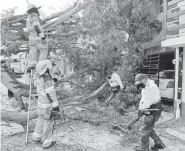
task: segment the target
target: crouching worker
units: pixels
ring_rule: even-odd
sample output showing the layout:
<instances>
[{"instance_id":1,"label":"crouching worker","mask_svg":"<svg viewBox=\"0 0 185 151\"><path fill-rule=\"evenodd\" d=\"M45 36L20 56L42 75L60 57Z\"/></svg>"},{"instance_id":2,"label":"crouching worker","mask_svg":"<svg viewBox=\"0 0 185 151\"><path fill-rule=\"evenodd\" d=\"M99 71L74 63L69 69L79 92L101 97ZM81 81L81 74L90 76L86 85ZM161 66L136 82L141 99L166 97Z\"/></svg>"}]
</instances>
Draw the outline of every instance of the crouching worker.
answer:
<instances>
[{"instance_id":1,"label":"crouching worker","mask_svg":"<svg viewBox=\"0 0 185 151\"><path fill-rule=\"evenodd\" d=\"M42 135L44 135L47 129L51 122L51 117L52 111L57 112L59 112L59 106L58 101L56 96L56 92L54 88L54 83L52 78L50 74L52 70L52 64L50 60L43 60L45 61L40 61L36 66L36 81L35 83L37 91L38 97L38 106L37 104L38 117L36 125L34 132L32 136L32 140L40 142L41 140ZM44 148L47 148L55 144L55 141L52 140L52 129L42 144L43 149Z\"/></svg>"},{"instance_id":2,"label":"crouching worker","mask_svg":"<svg viewBox=\"0 0 185 151\"><path fill-rule=\"evenodd\" d=\"M103 106L110 104L111 100L116 96L118 95L120 91L121 91L125 88L124 87L121 80L120 76L116 73L117 69L115 67L114 72L109 73L108 80L111 90L111 94L107 99L105 103L104 102Z\"/></svg>"},{"instance_id":3,"label":"crouching worker","mask_svg":"<svg viewBox=\"0 0 185 151\"><path fill-rule=\"evenodd\" d=\"M133 124L138 121L140 116L143 116L143 126L141 130L142 138L141 136L141 141L140 145L136 146L135 145L135 150L138 151L149 151L149 138L151 137L154 141L154 145L152 146L152 150L154 151L158 151L158 149L163 149L166 147L165 146L159 137L154 130L155 123L157 122L161 115L162 110L161 101L160 92L156 84L151 80L144 75L140 74L138 76L137 74L135 81L135 85L142 84L146 85L144 86L146 87L142 89L141 95L142 95L139 105L138 114L138 118L134 119L128 126L128 129L131 129L132 124Z\"/></svg>"},{"instance_id":4,"label":"crouching worker","mask_svg":"<svg viewBox=\"0 0 185 151\"><path fill-rule=\"evenodd\" d=\"M28 65L28 69L27 72L30 72L32 68L33 69L34 69L38 61L40 61L47 60L48 56L48 51L46 41L46 37L44 33L43 29L41 26L41 21L39 11L37 7L33 4L29 4L28 7L27 14L28 12L28 17L26 23L26 27L29 33L29 49L30 49L29 53L30 57L30 61Z\"/></svg>"}]
</instances>

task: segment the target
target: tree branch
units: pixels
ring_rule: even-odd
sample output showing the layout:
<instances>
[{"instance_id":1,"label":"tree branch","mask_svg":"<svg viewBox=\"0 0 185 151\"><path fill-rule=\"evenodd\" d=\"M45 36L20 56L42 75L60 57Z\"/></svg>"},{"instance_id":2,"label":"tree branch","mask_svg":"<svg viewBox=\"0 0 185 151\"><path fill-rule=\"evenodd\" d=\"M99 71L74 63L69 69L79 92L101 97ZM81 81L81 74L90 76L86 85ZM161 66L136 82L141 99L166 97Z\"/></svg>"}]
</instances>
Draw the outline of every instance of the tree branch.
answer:
<instances>
[{"instance_id":1,"label":"tree branch","mask_svg":"<svg viewBox=\"0 0 185 151\"><path fill-rule=\"evenodd\" d=\"M68 8L64 11L57 13L54 14L45 18L42 20L42 24L43 24L48 21L55 18L68 12L74 8L74 6L75 8L77 4L74 5ZM44 25L43 28L45 28Z\"/></svg>"},{"instance_id":2,"label":"tree branch","mask_svg":"<svg viewBox=\"0 0 185 151\"><path fill-rule=\"evenodd\" d=\"M87 72L89 69L87 68L83 68L85 69L82 69L79 71L68 76L63 77L63 78L56 83L55 86L57 86L62 83L66 82L80 74Z\"/></svg>"},{"instance_id":3,"label":"tree branch","mask_svg":"<svg viewBox=\"0 0 185 151\"><path fill-rule=\"evenodd\" d=\"M71 84L75 85L80 88L83 89L84 89L86 88L79 85L69 81L65 81Z\"/></svg>"},{"instance_id":4,"label":"tree branch","mask_svg":"<svg viewBox=\"0 0 185 151\"><path fill-rule=\"evenodd\" d=\"M74 8L64 14L60 16L58 20L57 19L56 23L51 26L48 30L50 30L50 28L54 28L55 27L61 23L63 22L74 14L80 11L90 4L91 2L92 1L88 1L88 2L81 4L76 5Z\"/></svg>"},{"instance_id":5,"label":"tree branch","mask_svg":"<svg viewBox=\"0 0 185 151\"><path fill-rule=\"evenodd\" d=\"M89 99L93 98L97 96L107 87L108 83L109 82L105 82L102 86L95 91L89 94L84 95L80 96L72 97L74 98L69 98L59 101L59 105L62 107L69 106L81 105L81 103ZM23 123L27 121L27 112L17 113L13 112L1 111L1 120L4 121L12 121L18 123ZM34 110L30 112L30 120L37 118L37 110Z\"/></svg>"}]
</instances>

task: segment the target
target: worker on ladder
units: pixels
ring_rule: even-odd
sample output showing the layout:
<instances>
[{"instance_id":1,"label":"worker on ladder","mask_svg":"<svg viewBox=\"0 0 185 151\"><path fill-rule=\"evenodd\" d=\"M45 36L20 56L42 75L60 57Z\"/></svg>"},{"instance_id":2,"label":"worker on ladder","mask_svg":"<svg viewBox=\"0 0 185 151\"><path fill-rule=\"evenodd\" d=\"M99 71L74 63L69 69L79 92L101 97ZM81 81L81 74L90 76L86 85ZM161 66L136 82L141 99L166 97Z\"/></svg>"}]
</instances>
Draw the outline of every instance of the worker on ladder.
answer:
<instances>
[{"instance_id":1,"label":"worker on ladder","mask_svg":"<svg viewBox=\"0 0 185 151\"><path fill-rule=\"evenodd\" d=\"M38 106L37 104L38 117L36 125L34 132L32 136L32 140L40 142L41 140L41 138L45 133L51 122L52 112L53 111L58 113L59 111L59 106L58 101L56 96L56 92L54 88L54 83L53 79L51 75L52 71L52 64L50 60L45 60L43 61L39 61L36 66L36 77L35 81L38 97ZM44 148L47 148L54 144L56 142L52 140L52 130L48 135L47 137L42 144L43 149Z\"/></svg>"},{"instance_id":2,"label":"worker on ladder","mask_svg":"<svg viewBox=\"0 0 185 151\"><path fill-rule=\"evenodd\" d=\"M48 47L46 41L46 37L41 26L40 19L39 11L37 7L33 4L29 4L27 9L28 17L26 23L26 27L29 33L29 47L30 51L29 52L30 60L29 62L27 72L31 71L31 69L34 69L38 61L40 61L47 60L48 56Z\"/></svg>"}]
</instances>

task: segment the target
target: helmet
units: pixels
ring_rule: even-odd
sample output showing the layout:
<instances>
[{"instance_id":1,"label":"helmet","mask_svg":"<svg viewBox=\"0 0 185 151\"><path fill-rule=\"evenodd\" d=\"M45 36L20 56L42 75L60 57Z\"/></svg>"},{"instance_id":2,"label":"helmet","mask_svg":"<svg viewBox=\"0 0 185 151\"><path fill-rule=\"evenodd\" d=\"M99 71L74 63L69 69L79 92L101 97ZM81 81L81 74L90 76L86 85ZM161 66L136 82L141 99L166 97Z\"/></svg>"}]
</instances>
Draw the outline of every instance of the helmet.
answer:
<instances>
[{"instance_id":1,"label":"helmet","mask_svg":"<svg viewBox=\"0 0 185 151\"><path fill-rule=\"evenodd\" d=\"M42 61L39 61L36 66L36 72L39 76L44 74L47 70L47 69L51 70L52 68L52 64L50 60L46 60Z\"/></svg>"},{"instance_id":2,"label":"helmet","mask_svg":"<svg viewBox=\"0 0 185 151\"><path fill-rule=\"evenodd\" d=\"M27 8L27 12L28 11L33 8L37 8L36 5L32 4L28 4Z\"/></svg>"},{"instance_id":3,"label":"helmet","mask_svg":"<svg viewBox=\"0 0 185 151\"><path fill-rule=\"evenodd\" d=\"M145 74L137 74L135 78L135 85L136 85L140 84L142 80L146 78Z\"/></svg>"}]
</instances>

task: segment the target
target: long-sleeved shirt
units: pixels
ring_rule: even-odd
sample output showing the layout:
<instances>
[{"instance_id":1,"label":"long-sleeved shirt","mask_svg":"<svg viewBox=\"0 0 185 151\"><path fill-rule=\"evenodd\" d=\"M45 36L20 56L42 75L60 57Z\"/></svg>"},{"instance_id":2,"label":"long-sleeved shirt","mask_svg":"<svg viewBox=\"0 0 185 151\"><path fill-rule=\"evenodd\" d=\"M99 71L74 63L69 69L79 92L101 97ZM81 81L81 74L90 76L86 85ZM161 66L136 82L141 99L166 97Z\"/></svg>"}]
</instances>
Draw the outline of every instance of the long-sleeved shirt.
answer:
<instances>
[{"instance_id":1,"label":"long-sleeved shirt","mask_svg":"<svg viewBox=\"0 0 185 151\"><path fill-rule=\"evenodd\" d=\"M161 98L159 88L157 86L152 80L148 79L148 80L145 87L142 91L141 93L142 97L139 104L139 110L147 109L148 108L153 104L155 104L159 102Z\"/></svg>"},{"instance_id":2,"label":"long-sleeved shirt","mask_svg":"<svg viewBox=\"0 0 185 151\"><path fill-rule=\"evenodd\" d=\"M44 113L47 108L50 107L54 108L58 106L59 105L58 102L55 89L54 88L54 82L51 80L47 80L49 81L44 82L44 78L43 77L39 77L38 79L37 77L36 84L37 91L38 97L38 110L42 113ZM49 95L51 99L51 100L48 98L47 94L49 94ZM51 102L52 99L53 102Z\"/></svg>"},{"instance_id":3,"label":"long-sleeved shirt","mask_svg":"<svg viewBox=\"0 0 185 151\"><path fill-rule=\"evenodd\" d=\"M119 75L115 73L113 73L110 80L109 81L110 86L113 87L120 86L121 89L123 89L123 85L121 79Z\"/></svg>"},{"instance_id":4,"label":"long-sleeved shirt","mask_svg":"<svg viewBox=\"0 0 185 151\"><path fill-rule=\"evenodd\" d=\"M44 37L44 35L42 27L41 27L39 15L35 13L30 13L32 14L29 14L27 19L26 26L27 29L29 33L29 40L41 40L42 37ZM38 27L41 32L39 35L37 33L34 28L34 26L38 26Z\"/></svg>"}]
</instances>

